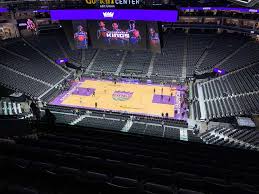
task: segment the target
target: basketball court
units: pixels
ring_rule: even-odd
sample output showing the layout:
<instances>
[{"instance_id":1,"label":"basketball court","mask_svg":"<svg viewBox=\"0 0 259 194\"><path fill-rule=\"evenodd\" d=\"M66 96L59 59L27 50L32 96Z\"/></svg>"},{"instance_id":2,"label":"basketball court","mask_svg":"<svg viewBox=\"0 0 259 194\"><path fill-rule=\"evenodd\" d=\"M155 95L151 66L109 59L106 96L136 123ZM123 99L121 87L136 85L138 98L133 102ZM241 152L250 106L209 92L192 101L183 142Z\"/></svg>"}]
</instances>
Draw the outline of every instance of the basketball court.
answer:
<instances>
[{"instance_id":1,"label":"basketball court","mask_svg":"<svg viewBox=\"0 0 259 194\"><path fill-rule=\"evenodd\" d=\"M64 92L49 103L53 105L58 105L77 108L93 109L104 110L109 110L121 112L125 112L144 115L157 116L167 113L170 118L181 119L185 118L180 118L183 107L180 106L182 101L185 94L184 89L177 86L173 87L150 84L144 84L136 82L120 82L114 83L114 81L89 79L85 79L80 82L74 82L69 90ZM179 113L175 116L175 109L177 113Z\"/></svg>"}]
</instances>

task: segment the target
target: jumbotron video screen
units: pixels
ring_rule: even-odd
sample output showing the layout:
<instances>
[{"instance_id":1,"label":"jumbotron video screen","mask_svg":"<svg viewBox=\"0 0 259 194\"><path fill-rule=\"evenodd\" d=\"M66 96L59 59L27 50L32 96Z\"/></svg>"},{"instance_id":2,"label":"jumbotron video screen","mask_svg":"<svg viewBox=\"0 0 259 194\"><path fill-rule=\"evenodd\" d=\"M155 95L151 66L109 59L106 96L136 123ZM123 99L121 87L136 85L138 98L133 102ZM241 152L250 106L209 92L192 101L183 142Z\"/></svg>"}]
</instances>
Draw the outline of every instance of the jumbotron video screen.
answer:
<instances>
[{"instance_id":1,"label":"jumbotron video screen","mask_svg":"<svg viewBox=\"0 0 259 194\"><path fill-rule=\"evenodd\" d=\"M82 20L72 21L73 31L73 36L68 39L73 40L76 49L86 49L90 46L93 48L109 49L138 50L150 50L153 52L161 52L160 38L158 26L157 22L148 22L131 20L127 21L116 21L94 20L88 20L90 21Z\"/></svg>"},{"instance_id":2,"label":"jumbotron video screen","mask_svg":"<svg viewBox=\"0 0 259 194\"><path fill-rule=\"evenodd\" d=\"M129 21L90 21L88 22L90 31L90 36L92 40L93 47L96 48L100 48L129 49L146 49L146 30L145 26L146 26L144 22L131 20Z\"/></svg>"},{"instance_id":3,"label":"jumbotron video screen","mask_svg":"<svg viewBox=\"0 0 259 194\"><path fill-rule=\"evenodd\" d=\"M73 29L74 31L73 36L76 50L77 49L87 49L88 47L88 38L87 25L86 21L73 21Z\"/></svg>"}]
</instances>

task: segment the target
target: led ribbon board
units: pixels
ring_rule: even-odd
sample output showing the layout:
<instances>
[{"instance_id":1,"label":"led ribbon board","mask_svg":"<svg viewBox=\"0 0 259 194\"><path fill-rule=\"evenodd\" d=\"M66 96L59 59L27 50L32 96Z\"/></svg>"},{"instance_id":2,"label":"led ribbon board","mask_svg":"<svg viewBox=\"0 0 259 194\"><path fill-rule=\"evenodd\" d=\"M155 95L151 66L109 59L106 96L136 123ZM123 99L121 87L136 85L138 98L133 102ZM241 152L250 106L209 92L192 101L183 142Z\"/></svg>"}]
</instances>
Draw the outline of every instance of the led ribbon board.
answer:
<instances>
[{"instance_id":1,"label":"led ribbon board","mask_svg":"<svg viewBox=\"0 0 259 194\"><path fill-rule=\"evenodd\" d=\"M54 20L132 20L153 21L174 22L176 22L178 18L178 11L174 10L151 10L129 9L120 9L122 10L114 9L89 9L87 10L52 10L50 11L51 19Z\"/></svg>"},{"instance_id":2,"label":"led ribbon board","mask_svg":"<svg viewBox=\"0 0 259 194\"><path fill-rule=\"evenodd\" d=\"M224 75L225 74L225 70L216 68L215 69L214 67L213 72L217 73L221 75Z\"/></svg>"},{"instance_id":3,"label":"led ribbon board","mask_svg":"<svg viewBox=\"0 0 259 194\"><path fill-rule=\"evenodd\" d=\"M37 13L49 13L51 11L49 10L45 9L41 9L39 10L35 10L32 12Z\"/></svg>"},{"instance_id":4,"label":"led ribbon board","mask_svg":"<svg viewBox=\"0 0 259 194\"><path fill-rule=\"evenodd\" d=\"M3 12L8 12L8 9L6 8L1 8L0 6L0 13Z\"/></svg>"},{"instance_id":5,"label":"led ribbon board","mask_svg":"<svg viewBox=\"0 0 259 194\"><path fill-rule=\"evenodd\" d=\"M62 64L68 62L68 59L66 58L62 59L57 59L56 62L58 64Z\"/></svg>"},{"instance_id":6,"label":"led ribbon board","mask_svg":"<svg viewBox=\"0 0 259 194\"><path fill-rule=\"evenodd\" d=\"M243 8L231 7L233 8L229 7L181 7L180 10L185 11L236 11L244 13L259 13L259 9Z\"/></svg>"}]
</instances>

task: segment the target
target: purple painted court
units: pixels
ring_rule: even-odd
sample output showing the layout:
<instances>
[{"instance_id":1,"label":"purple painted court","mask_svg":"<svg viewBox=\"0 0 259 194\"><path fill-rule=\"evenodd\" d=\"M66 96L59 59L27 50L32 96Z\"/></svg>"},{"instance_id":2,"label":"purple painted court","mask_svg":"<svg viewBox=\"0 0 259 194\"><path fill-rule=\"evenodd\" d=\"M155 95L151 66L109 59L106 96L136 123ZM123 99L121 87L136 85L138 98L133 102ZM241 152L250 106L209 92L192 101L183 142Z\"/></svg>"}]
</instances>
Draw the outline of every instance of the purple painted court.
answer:
<instances>
[{"instance_id":1,"label":"purple painted court","mask_svg":"<svg viewBox=\"0 0 259 194\"><path fill-rule=\"evenodd\" d=\"M95 90L94 88L86 88L78 87L71 93L75 95L85 96L89 96L94 95L92 94L96 91Z\"/></svg>"},{"instance_id":2,"label":"purple painted court","mask_svg":"<svg viewBox=\"0 0 259 194\"><path fill-rule=\"evenodd\" d=\"M153 95L153 99L152 102L154 103L163 104L167 104L174 105L175 103L175 96L159 95L155 95L157 94Z\"/></svg>"}]
</instances>

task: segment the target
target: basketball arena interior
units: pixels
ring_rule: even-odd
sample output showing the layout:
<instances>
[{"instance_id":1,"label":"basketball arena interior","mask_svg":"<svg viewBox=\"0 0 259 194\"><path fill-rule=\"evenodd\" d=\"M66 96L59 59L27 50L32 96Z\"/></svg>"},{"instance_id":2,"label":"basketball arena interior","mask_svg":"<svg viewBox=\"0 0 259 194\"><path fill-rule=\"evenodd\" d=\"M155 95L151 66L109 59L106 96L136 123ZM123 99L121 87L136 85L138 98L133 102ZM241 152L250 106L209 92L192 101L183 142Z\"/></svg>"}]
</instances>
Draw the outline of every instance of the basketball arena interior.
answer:
<instances>
[{"instance_id":1,"label":"basketball arena interior","mask_svg":"<svg viewBox=\"0 0 259 194\"><path fill-rule=\"evenodd\" d=\"M259 194L259 0L254 0L182 0L72 0L62 1L22 0L16 1L0 0L0 193L8 194L163 194Z\"/></svg>"}]
</instances>

